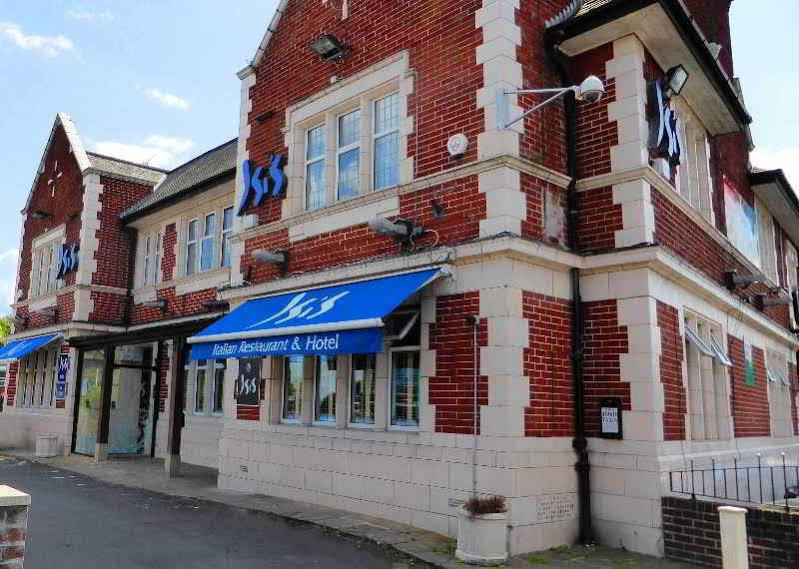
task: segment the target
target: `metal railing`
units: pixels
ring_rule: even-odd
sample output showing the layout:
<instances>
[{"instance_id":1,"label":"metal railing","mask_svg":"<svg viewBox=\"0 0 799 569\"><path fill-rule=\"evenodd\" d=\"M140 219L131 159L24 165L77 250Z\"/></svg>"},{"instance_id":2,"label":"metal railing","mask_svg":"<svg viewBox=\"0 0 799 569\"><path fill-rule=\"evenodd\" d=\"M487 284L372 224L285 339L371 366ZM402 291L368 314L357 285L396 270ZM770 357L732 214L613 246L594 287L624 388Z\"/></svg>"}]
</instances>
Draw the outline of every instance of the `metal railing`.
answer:
<instances>
[{"instance_id":1,"label":"metal railing","mask_svg":"<svg viewBox=\"0 0 799 569\"><path fill-rule=\"evenodd\" d=\"M711 459L711 468L696 468L692 459L689 470L673 471L669 472L670 492L677 494L690 495L692 499L708 498L752 504L769 505L780 507L788 511L799 508L799 465L787 465L785 453L781 453L781 465L763 465L762 456L757 454L757 465L741 466L738 459L733 459L733 467L718 467L715 459Z\"/></svg>"}]
</instances>

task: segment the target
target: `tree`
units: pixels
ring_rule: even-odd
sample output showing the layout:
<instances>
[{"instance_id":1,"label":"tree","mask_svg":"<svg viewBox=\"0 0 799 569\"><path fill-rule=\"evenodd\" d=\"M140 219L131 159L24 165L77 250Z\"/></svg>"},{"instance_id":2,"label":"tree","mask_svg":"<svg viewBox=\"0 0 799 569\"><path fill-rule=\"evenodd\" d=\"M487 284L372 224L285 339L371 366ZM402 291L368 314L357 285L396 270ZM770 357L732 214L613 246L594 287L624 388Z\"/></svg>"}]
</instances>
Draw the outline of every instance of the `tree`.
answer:
<instances>
[{"instance_id":1,"label":"tree","mask_svg":"<svg viewBox=\"0 0 799 569\"><path fill-rule=\"evenodd\" d=\"M7 337L12 333L13 327L13 318L10 316L0 317L0 345L5 344Z\"/></svg>"}]
</instances>

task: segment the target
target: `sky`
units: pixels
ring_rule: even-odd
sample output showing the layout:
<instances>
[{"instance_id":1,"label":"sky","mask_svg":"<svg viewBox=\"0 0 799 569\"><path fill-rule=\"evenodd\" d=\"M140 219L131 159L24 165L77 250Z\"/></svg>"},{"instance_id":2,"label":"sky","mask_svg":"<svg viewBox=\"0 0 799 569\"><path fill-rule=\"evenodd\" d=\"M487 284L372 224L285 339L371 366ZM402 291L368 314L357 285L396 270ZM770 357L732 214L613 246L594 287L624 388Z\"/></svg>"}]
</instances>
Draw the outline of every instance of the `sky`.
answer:
<instances>
[{"instance_id":1,"label":"sky","mask_svg":"<svg viewBox=\"0 0 799 569\"><path fill-rule=\"evenodd\" d=\"M277 0L86 0L79 2L68 0L0 0L0 195L6 207L0 208L0 314L12 300L19 243L20 216L57 111L70 114L87 149L167 168L173 167L237 135L240 93L236 73L252 57L272 17ZM799 107L794 101L799 90L799 70L792 51L793 22L799 21L799 3L794 0L769 0L767 11L760 0L734 0L732 10L733 52L737 76L741 78L748 107L755 119L752 129L757 148L752 158L755 165L766 168L784 167L795 188L799 189Z\"/></svg>"}]
</instances>

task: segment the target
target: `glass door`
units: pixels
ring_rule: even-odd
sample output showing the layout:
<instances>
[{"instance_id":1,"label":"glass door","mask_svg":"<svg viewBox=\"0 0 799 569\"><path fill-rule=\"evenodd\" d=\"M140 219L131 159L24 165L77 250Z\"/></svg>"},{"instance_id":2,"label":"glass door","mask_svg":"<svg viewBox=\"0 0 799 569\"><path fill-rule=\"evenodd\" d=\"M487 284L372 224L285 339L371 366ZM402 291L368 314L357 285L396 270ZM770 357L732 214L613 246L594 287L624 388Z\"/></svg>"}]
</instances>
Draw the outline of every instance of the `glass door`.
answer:
<instances>
[{"instance_id":1,"label":"glass door","mask_svg":"<svg viewBox=\"0 0 799 569\"><path fill-rule=\"evenodd\" d=\"M109 454L150 455L152 450L153 410L154 406L152 401L155 377L152 345L120 346L116 349L111 398L109 434Z\"/></svg>"},{"instance_id":2,"label":"glass door","mask_svg":"<svg viewBox=\"0 0 799 569\"><path fill-rule=\"evenodd\" d=\"M75 440L75 453L93 456L95 452L95 446L97 437L98 419L100 411L102 383L104 364L103 350L83 352L82 358L78 412Z\"/></svg>"}]
</instances>

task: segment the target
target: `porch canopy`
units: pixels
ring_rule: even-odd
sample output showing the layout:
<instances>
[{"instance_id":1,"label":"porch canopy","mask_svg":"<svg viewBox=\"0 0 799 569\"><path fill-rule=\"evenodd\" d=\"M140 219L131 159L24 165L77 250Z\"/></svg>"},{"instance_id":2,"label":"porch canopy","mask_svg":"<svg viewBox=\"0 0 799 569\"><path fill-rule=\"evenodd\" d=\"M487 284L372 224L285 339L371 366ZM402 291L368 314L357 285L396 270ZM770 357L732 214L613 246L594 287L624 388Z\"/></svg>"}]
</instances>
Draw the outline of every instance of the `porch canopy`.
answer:
<instances>
[{"instance_id":1,"label":"porch canopy","mask_svg":"<svg viewBox=\"0 0 799 569\"><path fill-rule=\"evenodd\" d=\"M20 359L35 351L39 350L62 336L59 334L52 334L23 339L11 342L0 348L0 362L7 362Z\"/></svg>"},{"instance_id":2,"label":"porch canopy","mask_svg":"<svg viewBox=\"0 0 799 569\"><path fill-rule=\"evenodd\" d=\"M192 346L191 359L219 359L283 355L328 355L379 352L383 350L383 320L412 295L440 276L443 271L439 267L314 289L298 291L250 300L187 341Z\"/></svg>"}]
</instances>

